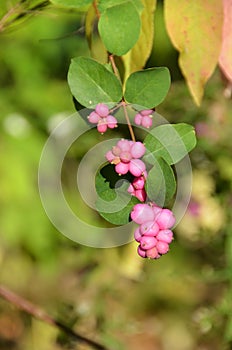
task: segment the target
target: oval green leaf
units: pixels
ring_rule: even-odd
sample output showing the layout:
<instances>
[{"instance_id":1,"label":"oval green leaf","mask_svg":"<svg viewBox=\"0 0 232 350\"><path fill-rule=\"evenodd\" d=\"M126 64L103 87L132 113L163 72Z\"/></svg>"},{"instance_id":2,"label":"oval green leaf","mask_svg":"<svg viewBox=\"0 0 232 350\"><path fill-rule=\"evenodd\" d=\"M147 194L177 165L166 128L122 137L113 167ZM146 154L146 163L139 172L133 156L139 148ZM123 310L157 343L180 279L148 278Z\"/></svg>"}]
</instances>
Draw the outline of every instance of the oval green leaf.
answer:
<instances>
[{"instance_id":1,"label":"oval green leaf","mask_svg":"<svg viewBox=\"0 0 232 350\"><path fill-rule=\"evenodd\" d=\"M70 87L71 91L73 95L80 104L86 107L92 107L101 102L107 103L112 106L121 100L122 96L122 89L121 84L117 77L111 72L101 64L94 60L89 58L83 57L78 57L73 59L72 60L68 74L68 83Z\"/></svg>"},{"instance_id":2,"label":"oval green leaf","mask_svg":"<svg viewBox=\"0 0 232 350\"><path fill-rule=\"evenodd\" d=\"M64 7L81 8L85 7L86 6L91 4L92 2L92 0L49 0L53 3L57 5Z\"/></svg>"},{"instance_id":3,"label":"oval green leaf","mask_svg":"<svg viewBox=\"0 0 232 350\"><path fill-rule=\"evenodd\" d=\"M154 165L152 169L148 172L148 176L146 180L146 191L149 199L153 201L162 207L168 204L174 195L176 191L176 182L174 174L172 169L168 163L162 158L154 159Z\"/></svg>"},{"instance_id":4,"label":"oval green leaf","mask_svg":"<svg viewBox=\"0 0 232 350\"><path fill-rule=\"evenodd\" d=\"M171 80L170 75L168 68L164 67L158 67L156 68L151 68L132 73L129 77L126 82L125 93L125 100L129 103L141 106L148 109L152 108L158 105L163 101L167 94L169 89Z\"/></svg>"},{"instance_id":5,"label":"oval green leaf","mask_svg":"<svg viewBox=\"0 0 232 350\"><path fill-rule=\"evenodd\" d=\"M135 44L139 37L140 31L140 26L141 26L139 13L134 5L131 1L127 1L108 8L102 13L98 25L99 33L106 48L110 53L120 56L128 52Z\"/></svg>"},{"instance_id":6,"label":"oval green leaf","mask_svg":"<svg viewBox=\"0 0 232 350\"><path fill-rule=\"evenodd\" d=\"M100 172L97 173L95 183L98 196L96 203L96 208L101 216L106 220L111 223L117 225L123 225L128 223L130 219L130 213L132 209L135 204L140 203L136 197L132 197L127 191L129 185L128 181L123 181L123 177L118 176L111 165L108 165L109 170L113 173L113 180L111 177L111 182L117 183L120 179L122 182L117 184L116 188L112 187L112 183L105 178Z\"/></svg>"},{"instance_id":7,"label":"oval green leaf","mask_svg":"<svg viewBox=\"0 0 232 350\"><path fill-rule=\"evenodd\" d=\"M161 125L155 128L149 132L144 141L145 144L150 153L144 156L144 159L151 164L154 164L154 159L161 157L169 164L174 164L178 162L183 158L195 147L196 143L196 139L195 132L194 128L190 125L183 123L177 124L169 124Z\"/></svg>"}]
</instances>

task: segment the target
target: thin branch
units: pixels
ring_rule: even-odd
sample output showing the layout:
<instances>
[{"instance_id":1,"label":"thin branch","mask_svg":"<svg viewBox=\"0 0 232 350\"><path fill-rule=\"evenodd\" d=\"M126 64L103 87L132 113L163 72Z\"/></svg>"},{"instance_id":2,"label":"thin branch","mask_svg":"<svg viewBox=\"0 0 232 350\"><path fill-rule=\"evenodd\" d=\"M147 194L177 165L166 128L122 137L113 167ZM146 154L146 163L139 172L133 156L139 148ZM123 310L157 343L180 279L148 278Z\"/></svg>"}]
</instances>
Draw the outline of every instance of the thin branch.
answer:
<instances>
[{"instance_id":1,"label":"thin branch","mask_svg":"<svg viewBox=\"0 0 232 350\"><path fill-rule=\"evenodd\" d=\"M97 18L98 18L99 21L100 17L100 13L97 6L97 1L96 0L93 2L93 6L95 10Z\"/></svg>"},{"instance_id":2,"label":"thin branch","mask_svg":"<svg viewBox=\"0 0 232 350\"><path fill-rule=\"evenodd\" d=\"M0 297L1 297L17 307L22 310L29 314L35 318L40 320L50 325L55 327L64 332L69 336L75 340L79 342L85 343L91 346L95 349L100 350L107 350L106 347L90 339L75 332L67 326L59 321L56 320L49 315L43 310L29 301L18 295L13 292L4 286L0 284Z\"/></svg>"},{"instance_id":3,"label":"thin branch","mask_svg":"<svg viewBox=\"0 0 232 350\"><path fill-rule=\"evenodd\" d=\"M129 117L127 111L126 104L123 100L122 104L124 111L124 113L127 123L131 137L132 141L136 142L136 140L133 129L130 122Z\"/></svg>"},{"instance_id":4,"label":"thin branch","mask_svg":"<svg viewBox=\"0 0 232 350\"><path fill-rule=\"evenodd\" d=\"M112 66L114 73L117 77L120 81L121 80L117 67L115 63L113 54L108 53L108 56Z\"/></svg>"}]
</instances>

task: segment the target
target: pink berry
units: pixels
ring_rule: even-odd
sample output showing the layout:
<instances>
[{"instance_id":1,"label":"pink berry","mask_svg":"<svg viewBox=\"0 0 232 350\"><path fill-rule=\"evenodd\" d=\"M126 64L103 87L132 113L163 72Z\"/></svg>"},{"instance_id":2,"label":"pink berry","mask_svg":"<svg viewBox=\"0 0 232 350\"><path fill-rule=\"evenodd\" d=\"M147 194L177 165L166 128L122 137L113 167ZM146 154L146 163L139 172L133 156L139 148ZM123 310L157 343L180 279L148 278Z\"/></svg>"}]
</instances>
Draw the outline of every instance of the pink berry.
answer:
<instances>
[{"instance_id":1,"label":"pink berry","mask_svg":"<svg viewBox=\"0 0 232 350\"><path fill-rule=\"evenodd\" d=\"M90 123L95 124L95 123L97 124L100 119L100 117L97 113L93 111L93 113L92 111L88 117L88 119Z\"/></svg>"},{"instance_id":2,"label":"pink berry","mask_svg":"<svg viewBox=\"0 0 232 350\"><path fill-rule=\"evenodd\" d=\"M155 236L157 235L159 231L159 227L156 222L152 221L148 221L140 225L140 231L142 235L151 236Z\"/></svg>"},{"instance_id":3,"label":"pink berry","mask_svg":"<svg viewBox=\"0 0 232 350\"><path fill-rule=\"evenodd\" d=\"M122 162L129 163L132 157L131 158L131 153L128 151L122 151L120 155L120 158Z\"/></svg>"},{"instance_id":4,"label":"pink berry","mask_svg":"<svg viewBox=\"0 0 232 350\"><path fill-rule=\"evenodd\" d=\"M146 257L146 251L142 249L140 245L138 246L138 250L137 250L139 255L144 258Z\"/></svg>"},{"instance_id":5,"label":"pink berry","mask_svg":"<svg viewBox=\"0 0 232 350\"><path fill-rule=\"evenodd\" d=\"M97 127L98 132L102 133L102 134L106 132L107 128L107 125L104 121L100 120L99 121Z\"/></svg>"},{"instance_id":6,"label":"pink berry","mask_svg":"<svg viewBox=\"0 0 232 350\"><path fill-rule=\"evenodd\" d=\"M141 125L142 119L142 115L139 113L135 115L134 119L134 123L137 125Z\"/></svg>"},{"instance_id":7,"label":"pink berry","mask_svg":"<svg viewBox=\"0 0 232 350\"><path fill-rule=\"evenodd\" d=\"M151 259L155 259L160 257L156 247L154 247L152 248L147 250L146 252L146 256Z\"/></svg>"},{"instance_id":8,"label":"pink berry","mask_svg":"<svg viewBox=\"0 0 232 350\"><path fill-rule=\"evenodd\" d=\"M134 235L134 237L137 242L141 242L140 241L142 237L142 235L141 235L139 227L135 230Z\"/></svg>"},{"instance_id":9,"label":"pink berry","mask_svg":"<svg viewBox=\"0 0 232 350\"><path fill-rule=\"evenodd\" d=\"M144 202L146 200L147 194L146 196L146 191L143 189L139 190L135 190L134 196L138 198L141 202Z\"/></svg>"},{"instance_id":10,"label":"pink berry","mask_svg":"<svg viewBox=\"0 0 232 350\"><path fill-rule=\"evenodd\" d=\"M153 211L156 217L162 210L162 208L156 205L155 205L151 208L153 208Z\"/></svg>"},{"instance_id":11,"label":"pink berry","mask_svg":"<svg viewBox=\"0 0 232 350\"><path fill-rule=\"evenodd\" d=\"M154 111L150 109L146 110L139 111L141 112L139 113L143 116L145 116L152 115L152 114Z\"/></svg>"},{"instance_id":12,"label":"pink berry","mask_svg":"<svg viewBox=\"0 0 232 350\"><path fill-rule=\"evenodd\" d=\"M95 110L100 117L105 117L109 114L109 110L108 106L103 103L100 103L96 106Z\"/></svg>"},{"instance_id":13,"label":"pink berry","mask_svg":"<svg viewBox=\"0 0 232 350\"><path fill-rule=\"evenodd\" d=\"M145 180L143 176L139 176L141 177L136 177L133 181L132 183L134 188L137 190L142 190L144 188Z\"/></svg>"},{"instance_id":14,"label":"pink berry","mask_svg":"<svg viewBox=\"0 0 232 350\"><path fill-rule=\"evenodd\" d=\"M140 244L141 248L145 250L150 249L154 247L155 247L155 246L157 242L156 238L148 236L142 236L140 240Z\"/></svg>"},{"instance_id":15,"label":"pink berry","mask_svg":"<svg viewBox=\"0 0 232 350\"><path fill-rule=\"evenodd\" d=\"M133 175L137 177L141 176L145 170L146 168L145 164L144 163L144 162L139 159L132 159L129 164L129 170L131 173Z\"/></svg>"},{"instance_id":16,"label":"pink berry","mask_svg":"<svg viewBox=\"0 0 232 350\"><path fill-rule=\"evenodd\" d=\"M141 125L146 128L150 128L151 127L153 122L151 117L149 116L144 116L142 120Z\"/></svg>"},{"instance_id":17,"label":"pink berry","mask_svg":"<svg viewBox=\"0 0 232 350\"><path fill-rule=\"evenodd\" d=\"M168 229L172 227L175 223L175 219L172 212L168 209L162 209L158 215L156 217L156 221L159 226L161 230L164 229Z\"/></svg>"},{"instance_id":18,"label":"pink berry","mask_svg":"<svg viewBox=\"0 0 232 350\"><path fill-rule=\"evenodd\" d=\"M146 149L143 143L139 142L135 142L133 146L132 145L130 152L131 150L131 154L133 158L141 158L145 153Z\"/></svg>"},{"instance_id":19,"label":"pink berry","mask_svg":"<svg viewBox=\"0 0 232 350\"><path fill-rule=\"evenodd\" d=\"M121 150L122 151L130 151L131 146L130 141L123 139L122 139L118 141L117 145Z\"/></svg>"},{"instance_id":20,"label":"pink berry","mask_svg":"<svg viewBox=\"0 0 232 350\"><path fill-rule=\"evenodd\" d=\"M105 156L107 160L111 163L115 158L114 153L113 155L112 151L108 151Z\"/></svg>"},{"instance_id":21,"label":"pink berry","mask_svg":"<svg viewBox=\"0 0 232 350\"><path fill-rule=\"evenodd\" d=\"M169 247L168 243L160 241L158 241L156 245L156 246L158 253L162 254L166 254L169 250Z\"/></svg>"},{"instance_id":22,"label":"pink berry","mask_svg":"<svg viewBox=\"0 0 232 350\"><path fill-rule=\"evenodd\" d=\"M130 184L127 191L132 195L135 195L135 189L132 184Z\"/></svg>"},{"instance_id":23,"label":"pink berry","mask_svg":"<svg viewBox=\"0 0 232 350\"><path fill-rule=\"evenodd\" d=\"M116 127L117 127L117 120L114 116L110 115L109 114L106 118L106 123L107 121L108 128L112 129Z\"/></svg>"},{"instance_id":24,"label":"pink berry","mask_svg":"<svg viewBox=\"0 0 232 350\"><path fill-rule=\"evenodd\" d=\"M170 243L172 242L173 238L173 233L172 231L167 229L168 230L160 230L159 233L158 233L156 238L160 241L162 241L169 244Z\"/></svg>"},{"instance_id":25,"label":"pink berry","mask_svg":"<svg viewBox=\"0 0 232 350\"><path fill-rule=\"evenodd\" d=\"M121 150L119 146L114 146L112 149L113 154L116 156L120 156Z\"/></svg>"},{"instance_id":26,"label":"pink berry","mask_svg":"<svg viewBox=\"0 0 232 350\"><path fill-rule=\"evenodd\" d=\"M147 204L136 204L133 208L133 209L131 213L131 218L134 222L138 224L142 224L148 221L150 221L154 220L155 215L151 207Z\"/></svg>"},{"instance_id":27,"label":"pink berry","mask_svg":"<svg viewBox=\"0 0 232 350\"><path fill-rule=\"evenodd\" d=\"M120 175L122 175L126 174L129 170L129 163L127 163L119 162L115 167L115 171Z\"/></svg>"}]
</instances>

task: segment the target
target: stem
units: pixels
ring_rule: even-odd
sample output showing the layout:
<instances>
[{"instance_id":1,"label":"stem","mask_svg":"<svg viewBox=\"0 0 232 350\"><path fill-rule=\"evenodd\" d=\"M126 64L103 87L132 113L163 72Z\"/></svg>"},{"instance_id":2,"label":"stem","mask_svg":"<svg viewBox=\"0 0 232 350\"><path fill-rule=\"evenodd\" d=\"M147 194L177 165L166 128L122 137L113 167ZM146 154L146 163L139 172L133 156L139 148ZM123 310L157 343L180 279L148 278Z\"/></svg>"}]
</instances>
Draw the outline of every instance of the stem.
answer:
<instances>
[{"instance_id":1,"label":"stem","mask_svg":"<svg viewBox=\"0 0 232 350\"><path fill-rule=\"evenodd\" d=\"M49 315L43 310L20 296L14 293L3 285L0 285L0 296L12 304L34 317L50 325L55 327L64 332L69 336L75 340L79 342L85 343L91 346L95 349L100 350L108 350L104 346L75 332L64 324L56 320Z\"/></svg>"},{"instance_id":2,"label":"stem","mask_svg":"<svg viewBox=\"0 0 232 350\"><path fill-rule=\"evenodd\" d=\"M112 66L114 73L119 80L121 80L117 67L115 63L113 54L108 53L108 56Z\"/></svg>"},{"instance_id":3,"label":"stem","mask_svg":"<svg viewBox=\"0 0 232 350\"><path fill-rule=\"evenodd\" d=\"M97 6L97 1L96 0L93 2L93 6L95 10L97 18L98 18L99 21L100 17L100 13Z\"/></svg>"},{"instance_id":4,"label":"stem","mask_svg":"<svg viewBox=\"0 0 232 350\"><path fill-rule=\"evenodd\" d=\"M136 142L136 140L133 129L130 122L126 107L126 104L123 100L122 104L124 111L125 119L126 119L129 130L131 137L132 141Z\"/></svg>"}]
</instances>

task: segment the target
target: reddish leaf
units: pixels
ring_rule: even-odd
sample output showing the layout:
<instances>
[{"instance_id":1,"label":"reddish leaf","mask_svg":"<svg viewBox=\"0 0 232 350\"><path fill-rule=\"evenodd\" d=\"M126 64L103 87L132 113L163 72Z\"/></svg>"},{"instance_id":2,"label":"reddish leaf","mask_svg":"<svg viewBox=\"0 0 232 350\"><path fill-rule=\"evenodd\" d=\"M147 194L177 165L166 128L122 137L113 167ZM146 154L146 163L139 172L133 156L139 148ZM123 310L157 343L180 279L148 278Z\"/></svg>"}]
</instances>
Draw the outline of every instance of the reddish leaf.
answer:
<instances>
[{"instance_id":1,"label":"reddish leaf","mask_svg":"<svg viewBox=\"0 0 232 350\"><path fill-rule=\"evenodd\" d=\"M199 105L203 96L205 84L212 74L216 66L220 52L221 46L221 40L223 17L223 11L222 2L217 0L196 0L192 1L188 0L165 0L165 17L167 30L173 44L180 53L179 60L179 64L195 102Z\"/></svg>"},{"instance_id":2,"label":"reddish leaf","mask_svg":"<svg viewBox=\"0 0 232 350\"><path fill-rule=\"evenodd\" d=\"M228 80L232 82L232 0L223 0L224 13L223 34L221 53L220 52L219 63L220 67L227 78Z\"/></svg>"}]
</instances>

